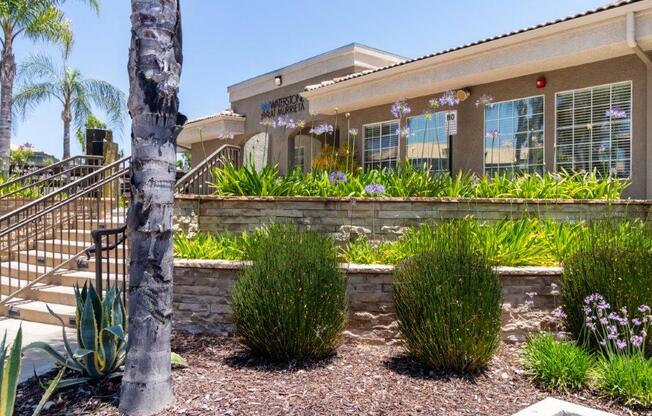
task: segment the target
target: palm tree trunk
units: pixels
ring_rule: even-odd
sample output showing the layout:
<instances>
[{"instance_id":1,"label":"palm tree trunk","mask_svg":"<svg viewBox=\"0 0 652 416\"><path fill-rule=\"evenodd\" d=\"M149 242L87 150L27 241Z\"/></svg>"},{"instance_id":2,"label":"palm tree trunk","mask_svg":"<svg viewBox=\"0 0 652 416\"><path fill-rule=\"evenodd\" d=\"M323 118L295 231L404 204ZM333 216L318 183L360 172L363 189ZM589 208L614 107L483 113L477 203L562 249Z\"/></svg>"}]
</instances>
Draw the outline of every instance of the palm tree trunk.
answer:
<instances>
[{"instance_id":1,"label":"palm tree trunk","mask_svg":"<svg viewBox=\"0 0 652 416\"><path fill-rule=\"evenodd\" d=\"M128 104L132 122L131 201L127 222L130 245L128 349L121 389L120 410L129 415L153 415L171 405L174 400L171 385L170 342L172 310L173 264L172 219L174 199L176 148L176 139L183 116L178 113L178 92L182 61L181 50L181 20L178 0L132 0L132 36L129 60L130 95Z\"/></svg>"},{"instance_id":2,"label":"palm tree trunk","mask_svg":"<svg viewBox=\"0 0 652 416\"><path fill-rule=\"evenodd\" d=\"M70 123L71 122L66 119L64 119L64 124L63 145L63 155L62 159L66 159L70 157Z\"/></svg>"},{"instance_id":3,"label":"palm tree trunk","mask_svg":"<svg viewBox=\"0 0 652 416\"><path fill-rule=\"evenodd\" d=\"M15 57L13 53L12 34L4 36L5 43L2 52L2 56L0 66L0 86L1 90L0 95L0 173L8 172L9 164L9 157L11 136L12 124L12 105L13 89L16 70Z\"/></svg>"}]
</instances>

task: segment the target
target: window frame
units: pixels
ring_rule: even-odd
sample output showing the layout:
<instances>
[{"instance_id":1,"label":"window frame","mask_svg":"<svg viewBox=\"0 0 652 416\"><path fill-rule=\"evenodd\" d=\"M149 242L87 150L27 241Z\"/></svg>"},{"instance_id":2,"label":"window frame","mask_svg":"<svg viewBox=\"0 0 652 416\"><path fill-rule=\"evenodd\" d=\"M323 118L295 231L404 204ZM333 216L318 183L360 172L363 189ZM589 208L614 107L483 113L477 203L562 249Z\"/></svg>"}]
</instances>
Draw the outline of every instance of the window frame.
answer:
<instances>
[{"instance_id":1,"label":"window frame","mask_svg":"<svg viewBox=\"0 0 652 416\"><path fill-rule=\"evenodd\" d=\"M557 97L561 94L574 93L577 91L586 90L609 86L612 87L618 84L630 84L630 90L629 98L630 104L630 119L629 140L630 144L629 155L629 171L627 177L617 177L617 179L626 180L631 180L633 169L633 149L634 139L633 135L634 129L634 85L633 80L627 80L623 81L619 81L611 82L579 88L565 90L555 92L554 103L555 123L553 127L555 134L555 140L553 144L554 148L554 157L553 164L554 172L558 172L557 159L558 140ZM575 105L573 102L573 115L575 110ZM614 139L610 138L610 146L612 143ZM591 103L591 109L594 107ZM611 165L611 159L609 159L610 163Z\"/></svg>"},{"instance_id":2,"label":"window frame","mask_svg":"<svg viewBox=\"0 0 652 416\"><path fill-rule=\"evenodd\" d=\"M399 125L398 128L400 128L400 119L391 119L377 122L363 124L361 128L362 128L362 166L363 170L367 170L366 163L367 163L366 156L366 127L380 126L381 130L381 144L382 142L382 125L395 123ZM400 134L398 135L397 150L397 156L396 160L397 166L400 161L401 157L400 151L401 141ZM382 151L382 145L381 148Z\"/></svg>"},{"instance_id":3,"label":"window frame","mask_svg":"<svg viewBox=\"0 0 652 416\"><path fill-rule=\"evenodd\" d=\"M546 94L538 94L534 95L493 102L487 106L496 106L505 103L541 97L543 100L542 111L542 127L543 137L542 150L543 152L542 173L546 172ZM482 141L483 145L482 149L483 171L483 175L487 175L486 159L487 149L486 143L487 135L487 121L486 106L483 106L483 132ZM500 167L495 172L500 173ZM512 174L516 169L511 168ZM500 116L498 120L500 123Z\"/></svg>"}]
</instances>

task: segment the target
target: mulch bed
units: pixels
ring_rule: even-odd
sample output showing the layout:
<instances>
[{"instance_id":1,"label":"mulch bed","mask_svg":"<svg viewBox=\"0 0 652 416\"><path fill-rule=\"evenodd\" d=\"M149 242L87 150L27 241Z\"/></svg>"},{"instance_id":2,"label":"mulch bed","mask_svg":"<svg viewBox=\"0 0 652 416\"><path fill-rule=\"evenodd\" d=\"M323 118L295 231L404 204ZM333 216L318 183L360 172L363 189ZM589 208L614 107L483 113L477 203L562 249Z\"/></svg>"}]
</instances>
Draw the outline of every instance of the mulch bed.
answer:
<instances>
[{"instance_id":1,"label":"mulch bed","mask_svg":"<svg viewBox=\"0 0 652 416\"><path fill-rule=\"evenodd\" d=\"M172 348L187 359L192 368L174 371L175 406L162 414L167 415L457 415L510 415L550 395L540 390L527 379L518 364L518 348L511 346L504 346L485 371L475 376L458 376L429 371L412 361L401 347L354 345L342 345L333 356L321 361L279 365L252 358L242 351L233 339L175 334ZM54 395L45 415L118 415L117 405L119 384L115 383L102 388L87 386L67 389ZM652 415L648 413L634 410L600 398L589 390L580 394L554 395L559 398L621 415ZM30 415L43 392L33 378L20 386L16 415Z\"/></svg>"}]
</instances>

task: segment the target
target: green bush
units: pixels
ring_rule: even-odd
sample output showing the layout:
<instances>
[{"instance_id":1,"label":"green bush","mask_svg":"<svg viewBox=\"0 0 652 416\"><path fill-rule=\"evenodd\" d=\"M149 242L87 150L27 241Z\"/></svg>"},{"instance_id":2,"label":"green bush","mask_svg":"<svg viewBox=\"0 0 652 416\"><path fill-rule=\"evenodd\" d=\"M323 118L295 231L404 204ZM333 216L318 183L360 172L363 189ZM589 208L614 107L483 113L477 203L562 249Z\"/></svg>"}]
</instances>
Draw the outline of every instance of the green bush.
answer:
<instances>
[{"instance_id":1,"label":"green bush","mask_svg":"<svg viewBox=\"0 0 652 416\"><path fill-rule=\"evenodd\" d=\"M650 230L649 226L640 222L630 222L603 220L590 223L577 239L575 252L564 261L564 269L561 280L561 289L564 309L567 315L566 322L568 328L578 338L582 336L585 322L584 301L586 297L595 293L602 295L611 306L612 310L619 310L624 306L630 311L635 311L639 305L652 305L652 258Z\"/></svg>"},{"instance_id":2,"label":"green bush","mask_svg":"<svg viewBox=\"0 0 652 416\"><path fill-rule=\"evenodd\" d=\"M632 356L622 355L614 355L609 358L604 358L599 361L597 372L597 383L600 389L609 397L621 400L628 406L637 405L645 407L652 407L652 361L637 354Z\"/></svg>"},{"instance_id":3,"label":"green bush","mask_svg":"<svg viewBox=\"0 0 652 416\"><path fill-rule=\"evenodd\" d=\"M486 365L498 348L500 340L501 290L499 279L488 261L472 245L472 223L466 219L440 225L433 232L430 251L421 253L404 261L395 269L395 302L400 329L410 353L420 362L430 368L452 370L458 372L474 371Z\"/></svg>"},{"instance_id":4,"label":"green bush","mask_svg":"<svg viewBox=\"0 0 652 416\"><path fill-rule=\"evenodd\" d=\"M537 334L530 338L523 349L524 366L528 371L532 379L545 389L566 391L571 390L579 390L588 384L590 372L594 361L592 356L581 347L571 342L557 341L552 334Z\"/></svg>"},{"instance_id":5,"label":"green bush","mask_svg":"<svg viewBox=\"0 0 652 416\"><path fill-rule=\"evenodd\" d=\"M302 230L286 225L271 225L265 233L259 233L248 249L247 257L253 260L253 265L244 271L234 287L232 302L236 332L242 344L254 354L276 361L322 357L328 354L336 347L345 324L346 314L346 279L338 269L336 248L330 238L311 231Z\"/></svg>"}]
</instances>

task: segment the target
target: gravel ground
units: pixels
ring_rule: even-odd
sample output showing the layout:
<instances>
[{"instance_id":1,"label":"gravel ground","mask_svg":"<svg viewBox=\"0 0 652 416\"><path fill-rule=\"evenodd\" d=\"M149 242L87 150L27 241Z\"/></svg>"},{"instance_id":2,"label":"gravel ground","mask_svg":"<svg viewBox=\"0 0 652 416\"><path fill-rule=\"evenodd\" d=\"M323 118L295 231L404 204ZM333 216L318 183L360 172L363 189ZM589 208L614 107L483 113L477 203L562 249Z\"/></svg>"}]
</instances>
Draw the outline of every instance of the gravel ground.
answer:
<instances>
[{"instance_id":1,"label":"gravel ground","mask_svg":"<svg viewBox=\"0 0 652 416\"><path fill-rule=\"evenodd\" d=\"M162 414L167 415L445 415L510 415L548 396L527 380L518 364L518 350L514 347L504 346L485 371L475 376L462 377L425 370L407 357L401 347L342 345L333 356L321 361L278 365L251 358L231 339L175 334L172 348L186 358L192 368L174 371L175 406ZM87 386L56 393L44 415L117 415L117 383L101 389ZM579 394L554 396L576 403L609 411L618 415L652 415L652 412L636 411L599 398L590 390ZM31 380L20 386L16 415L30 415L42 392L37 383Z\"/></svg>"}]
</instances>

